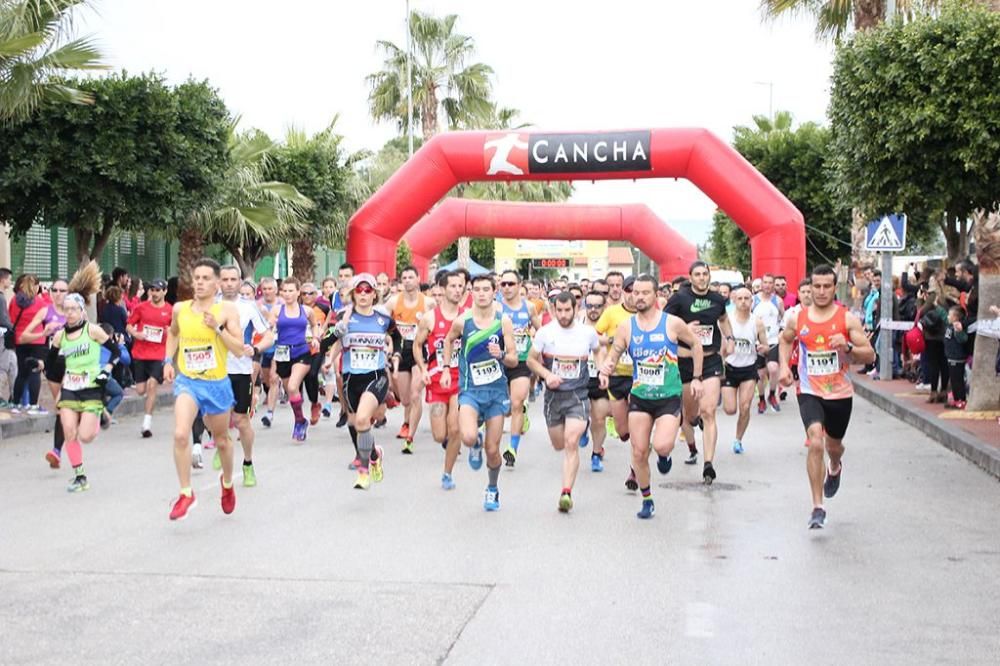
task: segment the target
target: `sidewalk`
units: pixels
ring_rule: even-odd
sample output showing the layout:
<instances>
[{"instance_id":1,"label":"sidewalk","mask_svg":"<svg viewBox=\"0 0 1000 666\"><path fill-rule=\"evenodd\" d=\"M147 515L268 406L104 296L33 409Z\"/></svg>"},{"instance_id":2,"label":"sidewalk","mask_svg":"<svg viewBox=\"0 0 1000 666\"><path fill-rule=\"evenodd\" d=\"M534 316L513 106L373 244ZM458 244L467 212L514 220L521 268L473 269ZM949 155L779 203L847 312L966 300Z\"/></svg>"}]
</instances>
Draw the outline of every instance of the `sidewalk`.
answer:
<instances>
[{"instance_id":1,"label":"sidewalk","mask_svg":"<svg viewBox=\"0 0 1000 666\"><path fill-rule=\"evenodd\" d=\"M47 386L43 386L38 403L50 413L43 415L27 415L7 410L0 410L0 443L13 437L51 432L54 424L55 405ZM131 389L126 389L124 398L116 410L114 416L117 421L125 417L143 414L145 400ZM156 410L170 409L174 402L172 384L164 384L158 388Z\"/></svg>"},{"instance_id":2,"label":"sidewalk","mask_svg":"<svg viewBox=\"0 0 1000 666\"><path fill-rule=\"evenodd\" d=\"M1000 479L1000 412L969 412L947 409L942 404L926 404L928 394L915 392L913 384L905 380L875 381L864 375L852 374L852 380L859 395L899 419L915 427L946 447L958 453Z\"/></svg>"}]
</instances>

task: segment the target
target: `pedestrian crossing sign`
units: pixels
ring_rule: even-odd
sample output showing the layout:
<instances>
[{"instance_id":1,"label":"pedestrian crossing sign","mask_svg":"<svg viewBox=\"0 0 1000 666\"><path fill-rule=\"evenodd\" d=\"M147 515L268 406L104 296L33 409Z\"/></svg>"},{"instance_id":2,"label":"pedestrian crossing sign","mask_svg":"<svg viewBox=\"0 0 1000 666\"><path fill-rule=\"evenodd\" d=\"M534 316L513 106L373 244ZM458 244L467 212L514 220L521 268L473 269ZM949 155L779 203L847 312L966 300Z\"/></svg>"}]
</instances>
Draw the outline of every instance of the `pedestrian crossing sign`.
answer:
<instances>
[{"instance_id":1,"label":"pedestrian crossing sign","mask_svg":"<svg viewBox=\"0 0 1000 666\"><path fill-rule=\"evenodd\" d=\"M906 215L885 215L878 219L867 223L865 242L865 249L871 251L880 251L885 252L902 251L905 246L906 224Z\"/></svg>"}]
</instances>

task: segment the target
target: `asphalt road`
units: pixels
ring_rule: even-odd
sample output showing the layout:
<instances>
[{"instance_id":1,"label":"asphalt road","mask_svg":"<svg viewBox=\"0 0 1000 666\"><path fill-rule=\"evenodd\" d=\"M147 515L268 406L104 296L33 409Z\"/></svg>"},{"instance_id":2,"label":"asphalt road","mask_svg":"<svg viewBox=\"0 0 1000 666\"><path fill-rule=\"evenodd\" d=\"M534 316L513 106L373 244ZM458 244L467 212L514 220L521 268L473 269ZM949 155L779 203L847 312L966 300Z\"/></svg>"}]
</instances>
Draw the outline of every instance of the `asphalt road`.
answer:
<instances>
[{"instance_id":1,"label":"asphalt road","mask_svg":"<svg viewBox=\"0 0 1000 666\"><path fill-rule=\"evenodd\" d=\"M423 425L414 456L401 456L394 434L401 418L397 408L377 437L387 450L385 480L368 492L353 491L348 434L327 420L312 430L304 446L290 443L290 412L284 407L273 430L261 433L255 458L259 487L238 490L238 507L231 517L220 513L216 475L208 468L194 475L200 503L186 522L172 523L166 517L177 490L169 444L170 412L156 415L153 440L138 438L138 419L125 419L84 449L91 490L78 496L65 493L69 470L51 471L41 458L50 442L24 437L0 443L0 467L4 472L0 528L0 663L297 664L315 663L450 664L710 664L1000 664L1000 485L974 466L857 398L840 494L828 503L828 528L808 532L809 501L802 430L793 401L780 414L754 415L742 457L728 449L735 421L723 416L717 483L709 489L700 484L700 468L676 463L669 477L656 477L657 516L648 523L635 518L641 500L623 488L628 456L622 443L609 441L606 473L591 474L587 449L571 515L557 513L561 458L547 443L538 402L532 408L534 427L524 440L517 468L500 476L502 511L488 515L481 510L485 471L473 472L461 458L452 493L439 489L442 453Z\"/></svg>"}]
</instances>

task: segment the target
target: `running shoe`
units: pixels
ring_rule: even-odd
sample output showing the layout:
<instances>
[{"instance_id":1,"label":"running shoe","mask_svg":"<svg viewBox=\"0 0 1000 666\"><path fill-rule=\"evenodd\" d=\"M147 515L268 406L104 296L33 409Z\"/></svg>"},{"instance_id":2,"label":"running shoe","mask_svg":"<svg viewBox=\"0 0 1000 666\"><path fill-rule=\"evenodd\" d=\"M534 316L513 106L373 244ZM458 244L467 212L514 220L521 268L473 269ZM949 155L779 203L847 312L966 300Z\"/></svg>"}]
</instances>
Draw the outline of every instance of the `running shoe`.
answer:
<instances>
[{"instance_id":1,"label":"running shoe","mask_svg":"<svg viewBox=\"0 0 1000 666\"><path fill-rule=\"evenodd\" d=\"M584 448L588 447L590 434L589 429L589 420L584 432L579 441L579 448Z\"/></svg>"},{"instance_id":2,"label":"running shoe","mask_svg":"<svg viewBox=\"0 0 1000 666\"><path fill-rule=\"evenodd\" d=\"M493 486L487 486L485 493L484 506L484 510L489 512L498 511L500 507L499 498L499 491L497 487Z\"/></svg>"},{"instance_id":3,"label":"running shoe","mask_svg":"<svg viewBox=\"0 0 1000 666\"><path fill-rule=\"evenodd\" d=\"M780 404L778 399L775 394L771 394L768 400L769 404L774 412L780 412L781 410Z\"/></svg>"},{"instance_id":4,"label":"running shoe","mask_svg":"<svg viewBox=\"0 0 1000 666\"><path fill-rule=\"evenodd\" d=\"M517 451L510 446L508 446L503 453L503 458L507 467L513 468L515 465L517 455Z\"/></svg>"},{"instance_id":5,"label":"running shoe","mask_svg":"<svg viewBox=\"0 0 1000 666\"><path fill-rule=\"evenodd\" d=\"M779 396L781 401L786 401L787 397L787 391L783 389L780 392Z\"/></svg>"},{"instance_id":6,"label":"running shoe","mask_svg":"<svg viewBox=\"0 0 1000 666\"><path fill-rule=\"evenodd\" d=\"M257 484L254 467L252 463L250 464L243 464L243 487L255 487Z\"/></svg>"},{"instance_id":7,"label":"running shoe","mask_svg":"<svg viewBox=\"0 0 1000 666\"><path fill-rule=\"evenodd\" d=\"M604 471L604 467L603 463L602 456L598 454L592 454L591 459L591 470L595 473L599 473Z\"/></svg>"},{"instance_id":8,"label":"running shoe","mask_svg":"<svg viewBox=\"0 0 1000 666\"><path fill-rule=\"evenodd\" d=\"M61 452L55 449L53 449L45 454L45 460L49 463L50 468L55 469L59 469L61 464L60 460Z\"/></svg>"},{"instance_id":9,"label":"running shoe","mask_svg":"<svg viewBox=\"0 0 1000 666\"><path fill-rule=\"evenodd\" d=\"M528 433L530 429L531 422L528 413L527 409L525 406L523 416L523 420L521 434L523 435Z\"/></svg>"},{"instance_id":10,"label":"running shoe","mask_svg":"<svg viewBox=\"0 0 1000 666\"><path fill-rule=\"evenodd\" d=\"M409 436L409 428L408 423L403 423L399 431L396 436L397 439L407 439Z\"/></svg>"},{"instance_id":11,"label":"running shoe","mask_svg":"<svg viewBox=\"0 0 1000 666\"><path fill-rule=\"evenodd\" d=\"M374 421L373 426L378 429L384 428L387 424L387 418L383 417L382 419Z\"/></svg>"},{"instance_id":12,"label":"running shoe","mask_svg":"<svg viewBox=\"0 0 1000 666\"><path fill-rule=\"evenodd\" d=\"M332 404L327 402L322 408L321 413L324 418L330 418L332 414Z\"/></svg>"},{"instance_id":13,"label":"running shoe","mask_svg":"<svg viewBox=\"0 0 1000 666\"><path fill-rule=\"evenodd\" d=\"M703 431L704 431L704 424L702 418L698 415L691 423L692 427L696 427Z\"/></svg>"},{"instance_id":14,"label":"running shoe","mask_svg":"<svg viewBox=\"0 0 1000 666\"><path fill-rule=\"evenodd\" d=\"M642 503L642 508L637 514L638 519L651 519L655 513L655 506L652 499L644 499Z\"/></svg>"},{"instance_id":15,"label":"running shoe","mask_svg":"<svg viewBox=\"0 0 1000 666\"><path fill-rule=\"evenodd\" d=\"M206 449L215 449L216 447L215 443L213 438L210 437L204 445L205 450Z\"/></svg>"},{"instance_id":16,"label":"running shoe","mask_svg":"<svg viewBox=\"0 0 1000 666\"><path fill-rule=\"evenodd\" d=\"M625 482L625 486L627 490L632 491L638 491L638 483L635 474L634 469L630 468L630 472Z\"/></svg>"},{"instance_id":17,"label":"running shoe","mask_svg":"<svg viewBox=\"0 0 1000 666\"><path fill-rule=\"evenodd\" d=\"M192 454L191 458L192 462L192 467L196 469L202 469L203 467L202 447L199 443L192 446Z\"/></svg>"},{"instance_id":18,"label":"running shoe","mask_svg":"<svg viewBox=\"0 0 1000 666\"><path fill-rule=\"evenodd\" d=\"M223 484L222 476L220 473L221 501L221 506L224 514L232 514L236 505L236 500L235 487L233 486L227 489Z\"/></svg>"},{"instance_id":19,"label":"running shoe","mask_svg":"<svg viewBox=\"0 0 1000 666\"><path fill-rule=\"evenodd\" d=\"M483 459L483 437L481 432L477 437L477 442L471 449L469 453L469 460L468 460L470 467L474 470L478 470L482 467Z\"/></svg>"},{"instance_id":20,"label":"running shoe","mask_svg":"<svg viewBox=\"0 0 1000 666\"><path fill-rule=\"evenodd\" d=\"M306 440L307 436L308 421L304 420L296 423L293 427L292 440L302 442Z\"/></svg>"},{"instance_id":21,"label":"running shoe","mask_svg":"<svg viewBox=\"0 0 1000 666\"><path fill-rule=\"evenodd\" d=\"M762 415L766 413L767 406L764 398L760 396L758 403L758 414Z\"/></svg>"},{"instance_id":22,"label":"running shoe","mask_svg":"<svg viewBox=\"0 0 1000 666\"><path fill-rule=\"evenodd\" d=\"M100 416L100 427L102 430L106 430L110 427L111 423L111 418L107 411L103 410Z\"/></svg>"},{"instance_id":23,"label":"running shoe","mask_svg":"<svg viewBox=\"0 0 1000 666\"><path fill-rule=\"evenodd\" d=\"M689 449L689 456L684 462L688 465L695 465L698 460L698 455L697 450L691 451Z\"/></svg>"},{"instance_id":24,"label":"running shoe","mask_svg":"<svg viewBox=\"0 0 1000 666\"><path fill-rule=\"evenodd\" d=\"M67 492L74 493L81 492L89 489L89 483L85 475L80 475L75 477L71 483L67 487Z\"/></svg>"},{"instance_id":25,"label":"running shoe","mask_svg":"<svg viewBox=\"0 0 1000 666\"><path fill-rule=\"evenodd\" d=\"M216 450L214 455L212 464L213 470L217 471L221 470L222 464L221 458L220 454L218 450Z\"/></svg>"},{"instance_id":26,"label":"running shoe","mask_svg":"<svg viewBox=\"0 0 1000 666\"><path fill-rule=\"evenodd\" d=\"M262 425L267 428L270 428L272 424L273 412L268 411L262 416L261 421Z\"/></svg>"},{"instance_id":27,"label":"running shoe","mask_svg":"<svg viewBox=\"0 0 1000 666\"><path fill-rule=\"evenodd\" d=\"M705 461L703 469L703 480L706 485L711 485L716 478L716 473L713 464L709 461Z\"/></svg>"},{"instance_id":28,"label":"running shoe","mask_svg":"<svg viewBox=\"0 0 1000 666\"><path fill-rule=\"evenodd\" d=\"M620 439L615 426L614 418L610 416L606 418L606 428L607 436L616 439Z\"/></svg>"},{"instance_id":29,"label":"running shoe","mask_svg":"<svg viewBox=\"0 0 1000 666\"><path fill-rule=\"evenodd\" d=\"M353 488L363 490L368 490L370 487L370 483L371 483L369 474L363 471L359 471L355 482Z\"/></svg>"},{"instance_id":30,"label":"running shoe","mask_svg":"<svg viewBox=\"0 0 1000 666\"><path fill-rule=\"evenodd\" d=\"M447 473L443 473L441 480L441 486L443 490L453 490L456 486L456 485L451 474Z\"/></svg>"},{"instance_id":31,"label":"running shoe","mask_svg":"<svg viewBox=\"0 0 1000 666\"><path fill-rule=\"evenodd\" d=\"M393 391L389 391L386 397L386 405L388 409L395 409L400 403L397 397Z\"/></svg>"},{"instance_id":32,"label":"running shoe","mask_svg":"<svg viewBox=\"0 0 1000 666\"><path fill-rule=\"evenodd\" d=\"M735 439L734 438L732 446L733 452L736 454L743 454L744 450L741 440Z\"/></svg>"},{"instance_id":33,"label":"running shoe","mask_svg":"<svg viewBox=\"0 0 1000 666\"><path fill-rule=\"evenodd\" d=\"M150 438L154 435L153 434L150 429L146 428L145 428L141 430L141 434L142 438ZM109 422L110 420L110 415L109 417Z\"/></svg>"},{"instance_id":34,"label":"running shoe","mask_svg":"<svg viewBox=\"0 0 1000 666\"><path fill-rule=\"evenodd\" d=\"M347 424L348 420L348 415L346 411L341 411L336 426L338 428L342 428Z\"/></svg>"},{"instance_id":35,"label":"running shoe","mask_svg":"<svg viewBox=\"0 0 1000 666\"><path fill-rule=\"evenodd\" d=\"M840 469L836 475L830 473L829 468L828 468L825 481L824 482L824 497L829 498L833 498L838 492L842 475L843 465L841 462Z\"/></svg>"},{"instance_id":36,"label":"running shoe","mask_svg":"<svg viewBox=\"0 0 1000 666\"><path fill-rule=\"evenodd\" d=\"M672 465L672 457L669 456L665 457L657 455L657 468L661 475L666 475L671 471Z\"/></svg>"},{"instance_id":37,"label":"running shoe","mask_svg":"<svg viewBox=\"0 0 1000 666\"><path fill-rule=\"evenodd\" d=\"M197 506L197 501L193 491L190 496L181 494L175 502L169 515L169 519L173 521L182 520L188 516L190 510Z\"/></svg>"},{"instance_id":38,"label":"running shoe","mask_svg":"<svg viewBox=\"0 0 1000 666\"><path fill-rule=\"evenodd\" d=\"M319 423L321 412L321 405L318 403L314 403L311 405L310 424L314 426Z\"/></svg>"},{"instance_id":39,"label":"running shoe","mask_svg":"<svg viewBox=\"0 0 1000 666\"><path fill-rule=\"evenodd\" d=\"M563 513L568 513L573 507L573 501L571 495L568 493L563 493L560 497L559 501L558 506L559 511Z\"/></svg>"},{"instance_id":40,"label":"running shoe","mask_svg":"<svg viewBox=\"0 0 1000 666\"><path fill-rule=\"evenodd\" d=\"M808 525L808 529L821 529L825 526L826 520L826 510L817 506L812 512Z\"/></svg>"},{"instance_id":41,"label":"running shoe","mask_svg":"<svg viewBox=\"0 0 1000 666\"><path fill-rule=\"evenodd\" d=\"M370 460L370 474L373 481L377 483L381 482L383 479L383 449L379 446L375 446L375 451L378 458Z\"/></svg>"},{"instance_id":42,"label":"running shoe","mask_svg":"<svg viewBox=\"0 0 1000 666\"><path fill-rule=\"evenodd\" d=\"M411 455L413 452L413 442L412 438L407 438L404 442L402 449L403 454Z\"/></svg>"},{"instance_id":43,"label":"running shoe","mask_svg":"<svg viewBox=\"0 0 1000 666\"><path fill-rule=\"evenodd\" d=\"M352 471L353 471L357 470L360 466L360 462L359 458L356 457L351 463L349 463L348 469Z\"/></svg>"}]
</instances>

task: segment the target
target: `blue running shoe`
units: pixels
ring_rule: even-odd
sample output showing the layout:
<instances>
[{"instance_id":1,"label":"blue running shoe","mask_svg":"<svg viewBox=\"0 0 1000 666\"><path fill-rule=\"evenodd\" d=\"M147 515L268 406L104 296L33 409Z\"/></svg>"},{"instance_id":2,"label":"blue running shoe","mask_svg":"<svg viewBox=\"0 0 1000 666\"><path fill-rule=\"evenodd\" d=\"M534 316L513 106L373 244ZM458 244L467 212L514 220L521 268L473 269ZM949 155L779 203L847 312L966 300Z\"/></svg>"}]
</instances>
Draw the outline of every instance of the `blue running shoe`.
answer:
<instances>
[{"instance_id":1,"label":"blue running shoe","mask_svg":"<svg viewBox=\"0 0 1000 666\"><path fill-rule=\"evenodd\" d=\"M444 473L441 479L441 483L442 489L447 490L452 490L457 486L453 480L452 475L448 473Z\"/></svg>"},{"instance_id":2,"label":"blue running shoe","mask_svg":"<svg viewBox=\"0 0 1000 666\"><path fill-rule=\"evenodd\" d=\"M732 446L733 452L736 454L742 454L744 451L743 446L740 440L734 439Z\"/></svg>"},{"instance_id":3,"label":"blue running shoe","mask_svg":"<svg viewBox=\"0 0 1000 666\"><path fill-rule=\"evenodd\" d=\"M484 509L489 512L498 511L500 507L499 498L499 491L497 487L487 486L485 493L484 505Z\"/></svg>"},{"instance_id":4,"label":"blue running shoe","mask_svg":"<svg viewBox=\"0 0 1000 666\"><path fill-rule=\"evenodd\" d=\"M477 442L471 449L469 453L469 465L473 470L477 470L481 469L483 461L483 439L481 433L477 438Z\"/></svg>"},{"instance_id":5,"label":"blue running shoe","mask_svg":"<svg viewBox=\"0 0 1000 666\"><path fill-rule=\"evenodd\" d=\"M591 468L592 472L597 473L604 471L603 461L601 456L596 454L592 454L591 461Z\"/></svg>"},{"instance_id":6,"label":"blue running shoe","mask_svg":"<svg viewBox=\"0 0 1000 666\"><path fill-rule=\"evenodd\" d=\"M590 439L589 426L590 424L588 420L587 426L584 432L579 441L580 448L586 448L589 444Z\"/></svg>"},{"instance_id":7,"label":"blue running shoe","mask_svg":"<svg viewBox=\"0 0 1000 666\"><path fill-rule=\"evenodd\" d=\"M652 499L643 499L641 511L636 514L639 519L649 519L653 516L655 512L655 508L654 503Z\"/></svg>"},{"instance_id":8,"label":"blue running shoe","mask_svg":"<svg viewBox=\"0 0 1000 666\"><path fill-rule=\"evenodd\" d=\"M672 467L672 456L664 457L657 455L657 468L659 472L663 475L667 474L671 471Z\"/></svg>"}]
</instances>

